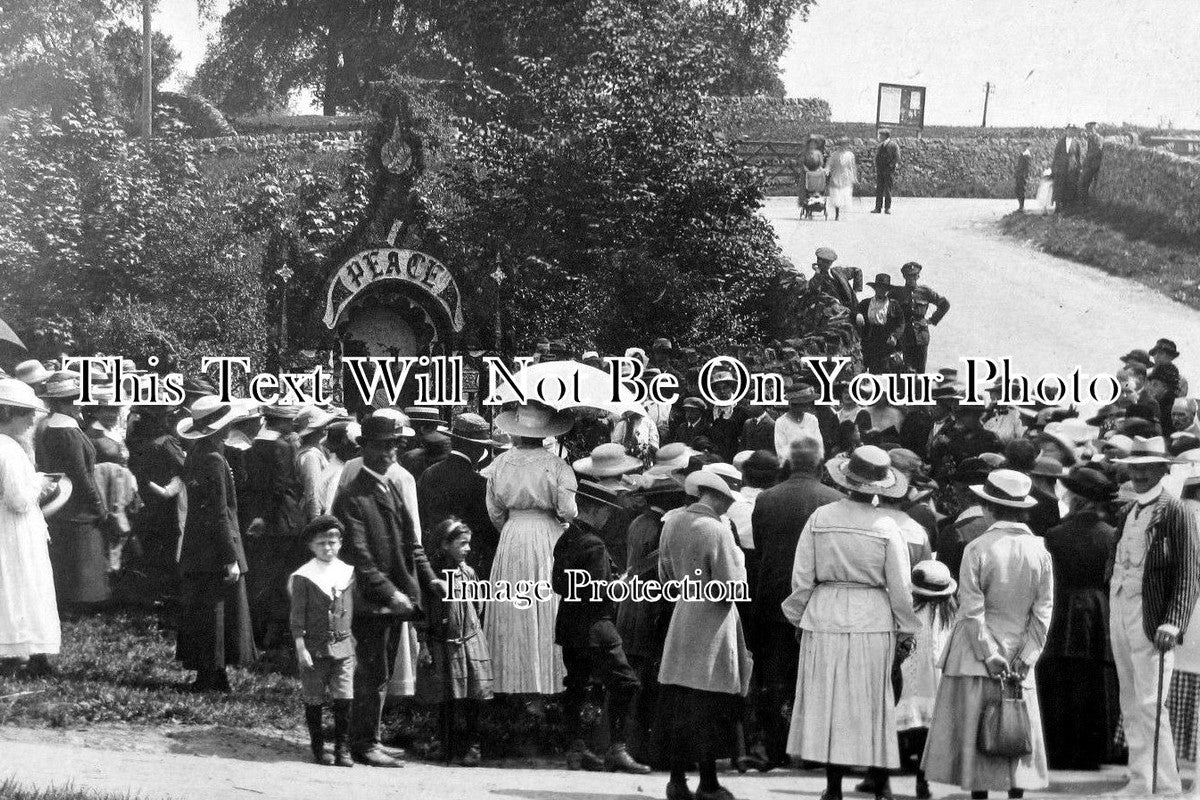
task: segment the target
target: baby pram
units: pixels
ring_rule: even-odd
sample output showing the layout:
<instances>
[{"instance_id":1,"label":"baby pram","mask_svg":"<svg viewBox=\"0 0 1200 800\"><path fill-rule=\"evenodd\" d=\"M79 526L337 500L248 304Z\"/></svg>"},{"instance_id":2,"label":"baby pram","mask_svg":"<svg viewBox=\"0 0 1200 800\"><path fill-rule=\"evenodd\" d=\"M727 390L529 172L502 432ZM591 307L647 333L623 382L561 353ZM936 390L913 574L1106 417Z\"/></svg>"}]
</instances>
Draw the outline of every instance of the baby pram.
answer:
<instances>
[{"instance_id":1,"label":"baby pram","mask_svg":"<svg viewBox=\"0 0 1200 800\"><path fill-rule=\"evenodd\" d=\"M802 191L798 193L798 200L801 210L802 219L812 219L815 213L822 213L824 217L828 219L828 202L827 185L828 171L823 167L815 169L805 168Z\"/></svg>"}]
</instances>

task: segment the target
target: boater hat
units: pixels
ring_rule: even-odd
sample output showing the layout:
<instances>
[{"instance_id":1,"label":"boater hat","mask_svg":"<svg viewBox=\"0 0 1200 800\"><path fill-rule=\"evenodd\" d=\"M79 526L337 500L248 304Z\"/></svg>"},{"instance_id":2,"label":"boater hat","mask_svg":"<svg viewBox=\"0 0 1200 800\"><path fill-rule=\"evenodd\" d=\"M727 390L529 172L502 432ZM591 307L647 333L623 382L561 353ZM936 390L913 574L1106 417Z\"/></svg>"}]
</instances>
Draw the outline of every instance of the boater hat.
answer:
<instances>
[{"instance_id":1,"label":"boater hat","mask_svg":"<svg viewBox=\"0 0 1200 800\"><path fill-rule=\"evenodd\" d=\"M1031 478L1026 474L1008 469L998 469L990 473L983 484L970 486L971 491L984 500L1008 507L1026 509L1035 506L1038 502L1029 495L1032 488Z\"/></svg>"},{"instance_id":2,"label":"boater hat","mask_svg":"<svg viewBox=\"0 0 1200 800\"><path fill-rule=\"evenodd\" d=\"M444 433L448 432L448 428L445 424L436 408L413 406L404 409L404 412L409 419L410 424L430 424L435 425L438 432Z\"/></svg>"},{"instance_id":3,"label":"boater hat","mask_svg":"<svg viewBox=\"0 0 1200 800\"><path fill-rule=\"evenodd\" d=\"M873 445L865 445L857 448L850 454L840 454L826 462L826 470L835 483L852 491L894 498L902 497L907 493L908 479L898 470L893 467L887 452Z\"/></svg>"},{"instance_id":4,"label":"boater hat","mask_svg":"<svg viewBox=\"0 0 1200 800\"><path fill-rule=\"evenodd\" d=\"M919 562L913 566L911 574L912 586L912 593L919 596L933 598L947 597L953 595L957 589L957 583L952 576L947 565L938 561L930 559Z\"/></svg>"},{"instance_id":5,"label":"boater hat","mask_svg":"<svg viewBox=\"0 0 1200 800\"><path fill-rule=\"evenodd\" d=\"M449 435L454 439L470 442L482 445L488 445L492 443L490 427L486 421L478 414L467 412L454 417Z\"/></svg>"},{"instance_id":6,"label":"boater hat","mask_svg":"<svg viewBox=\"0 0 1200 800\"><path fill-rule=\"evenodd\" d=\"M1135 436L1128 457L1115 459L1115 463L1126 464L1146 464L1155 463L1170 464L1177 462L1169 456L1165 441L1162 436L1145 437Z\"/></svg>"},{"instance_id":7,"label":"boater hat","mask_svg":"<svg viewBox=\"0 0 1200 800\"><path fill-rule=\"evenodd\" d=\"M724 477L714 472L703 469L699 469L688 475L684 483L684 489L690 495L699 497L703 489L711 489L727 497L732 501L737 502L745 499L743 495L732 487Z\"/></svg>"},{"instance_id":8,"label":"boater hat","mask_svg":"<svg viewBox=\"0 0 1200 800\"><path fill-rule=\"evenodd\" d=\"M51 374L45 381L37 395L41 398L67 398L78 399L81 387L79 376L73 371L61 370Z\"/></svg>"},{"instance_id":9,"label":"boater hat","mask_svg":"<svg viewBox=\"0 0 1200 800\"><path fill-rule=\"evenodd\" d=\"M200 439L218 432L234 422L241 416L241 412L230 403L222 403L218 394L202 396L194 401L188 409L189 417L181 420L176 427L176 431L182 438L190 440Z\"/></svg>"},{"instance_id":10,"label":"boater hat","mask_svg":"<svg viewBox=\"0 0 1200 800\"><path fill-rule=\"evenodd\" d=\"M573 419L569 413L554 410L540 404L526 404L518 406L515 410L505 411L496 416L495 423L496 427L512 436L539 438L558 436L570 430L573 426Z\"/></svg>"},{"instance_id":11,"label":"boater hat","mask_svg":"<svg viewBox=\"0 0 1200 800\"><path fill-rule=\"evenodd\" d=\"M589 456L575 461L572 466L575 471L582 474L597 478L618 476L635 470L641 467L642 463L640 459L627 455L623 446L618 443L605 443L594 448Z\"/></svg>"}]
</instances>

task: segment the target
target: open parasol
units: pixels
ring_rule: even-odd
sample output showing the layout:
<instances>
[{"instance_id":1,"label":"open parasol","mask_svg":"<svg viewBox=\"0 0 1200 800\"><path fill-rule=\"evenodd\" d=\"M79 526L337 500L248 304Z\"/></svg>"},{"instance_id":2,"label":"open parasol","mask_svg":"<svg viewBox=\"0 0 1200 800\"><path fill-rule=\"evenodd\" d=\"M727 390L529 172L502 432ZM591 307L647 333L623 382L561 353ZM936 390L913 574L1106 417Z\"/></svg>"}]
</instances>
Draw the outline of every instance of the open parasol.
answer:
<instances>
[{"instance_id":1,"label":"open parasol","mask_svg":"<svg viewBox=\"0 0 1200 800\"><path fill-rule=\"evenodd\" d=\"M27 353L27 348L9 325L0 319L0 356L6 360L18 360L24 358Z\"/></svg>"},{"instance_id":2,"label":"open parasol","mask_svg":"<svg viewBox=\"0 0 1200 800\"><path fill-rule=\"evenodd\" d=\"M636 401L634 392L623 385L617 401L613 400L613 378L608 372L574 361L554 361L535 364L513 374L513 382L524 391L526 400L541 402L557 411L578 408L593 408L620 415L630 411L644 415L644 408ZM501 403L518 402L522 399L517 391L502 379L493 394Z\"/></svg>"}]
</instances>

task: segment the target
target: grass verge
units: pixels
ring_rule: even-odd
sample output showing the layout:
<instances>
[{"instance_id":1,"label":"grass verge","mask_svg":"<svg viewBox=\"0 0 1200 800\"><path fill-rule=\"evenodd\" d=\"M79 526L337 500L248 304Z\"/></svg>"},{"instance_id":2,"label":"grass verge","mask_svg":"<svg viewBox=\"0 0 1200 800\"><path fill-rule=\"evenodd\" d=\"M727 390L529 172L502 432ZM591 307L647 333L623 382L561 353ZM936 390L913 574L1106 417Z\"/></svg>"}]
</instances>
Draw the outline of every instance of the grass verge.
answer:
<instances>
[{"instance_id":1,"label":"grass verge","mask_svg":"<svg viewBox=\"0 0 1200 800\"><path fill-rule=\"evenodd\" d=\"M24 786L11 779L0 780L0 800L140 800L147 800L139 795L132 795L128 793L112 793L76 788L69 784L63 786L31 787Z\"/></svg>"},{"instance_id":2,"label":"grass verge","mask_svg":"<svg viewBox=\"0 0 1200 800\"><path fill-rule=\"evenodd\" d=\"M1000 220L1001 230L1008 235L1023 239L1044 252L1092 266L1114 275L1136 280L1192 308L1200 309L1200 244L1182 239L1170 241L1159 235L1147 236L1140 226L1122 226L1119 220L1085 215L1050 215L1013 213Z\"/></svg>"}]
</instances>

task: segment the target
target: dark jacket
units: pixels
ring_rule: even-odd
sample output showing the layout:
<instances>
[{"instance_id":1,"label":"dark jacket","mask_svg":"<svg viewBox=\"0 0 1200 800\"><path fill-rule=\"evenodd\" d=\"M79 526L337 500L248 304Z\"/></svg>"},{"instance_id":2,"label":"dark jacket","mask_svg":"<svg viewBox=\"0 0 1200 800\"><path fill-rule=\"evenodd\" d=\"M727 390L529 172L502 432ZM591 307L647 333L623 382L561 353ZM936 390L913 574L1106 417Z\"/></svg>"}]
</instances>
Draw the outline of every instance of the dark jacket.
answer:
<instances>
[{"instance_id":1,"label":"dark jacket","mask_svg":"<svg viewBox=\"0 0 1200 800\"><path fill-rule=\"evenodd\" d=\"M35 441L35 460L39 471L50 473L61 472L74 484L72 494L56 516L53 522L93 523L105 518L108 513L100 496L94 477L95 455L95 445L70 418L56 413L47 418Z\"/></svg>"},{"instance_id":2,"label":"dark jacket","mask_svg":"<svg viewBox=\"0 0 1200 800\"><path fill-rule=\"evenodd\" d=\"M237 563L240 570L246 573L247 565L238 523L237 503L232 474L224 457L219 453L197 449L188 455L181 476L187 491L188 508L179 563L180 572L184 575L222 573L228 564Z\"/></svg>"},{"instance_id":3,"label":"dark jacket","mask_svg":"<svg viewBox=\"0 0 1200 800\"><path fill-rule=\"evenodd\" d=\"M248 521L261 517L265 525L265 534L271 536L297 536L303 524L303 511L301 503L301 489L296 464L298 449L290 437L282 436L277 439L256 439L244 456L247 483L244 492L244 500L248 507L243 510L243 518Z\"/></svg>"},{"instance_id":4,"label":"dark jacket","mask_svg":"<svg viewBox=\"0 0 1200 800\"><path fill-rule=\"evenodd\" d=\"M486 503L487 479L480 475L463 455L452 452L447 458L428 467L416 483L422 523L429 530L448 517L454 516L463 521L472 531L471 551L467 562L483 580L488 578L500 537L489 516Z\"/></svg>"},{"instance_id":5,"label":"dark jacket","mask_svg":"<svg viewBox=\"0 0 1200 800\"><path fill-rule=\"evenodd\" d=\"M645 601L634 601L628 598L620 604L617 614L617 628L623 642L626 655L654 659L660 658L663 646L663 616L669 616L671 608L670 603ZM630 578L657 579L657 558L651 557L658 552L662 528L662 513L648 508L631 523L628 530L626 568L630 573Z\"/></svg>"},{"instance_id":6,"label":"dark jacket","mask_svg":"<svg viewBox=\"0 0 1200 800\"><path fill-rule=\"evenodd\" d=\"M559 605L555 626L555 643L565 647L586 647L590 645L592 628L597 622L606 621L612 623L616 616L615 606L602 587L599 601L592 601L592 589L576 589L576 601L568 600L568 591L572 581L567 570L582 570L593 580L605 585L612 580L614 572L612 561L601 537L586 523L575 520L554 546L551 579L552 589L563 598ZM574 580L577 588L582 580L578 575Z\"/></svg>"},{"instance_id":7,"label":"dark jacket","mask_svg":"<svg viewBox=\"0 0 1200 800\"><path fill-rule=\"evenodd\" d=\"M303 575L292 575L289 586L291 598L289 623L293 640L303 637L306 648L314 658L325 657L340 659L354 655L354 641L351 635L351 623L353 612L354 579L352 577L346 591L337 591L333 599Z\"/></svg>"},{"instance_id":8,"label":"dark jacket","mask_svg":"<svg viewBox=\"0 0 1200 800\"><path fill-rule=\"evenodd\" d=\"M887 356L895 350L899 340L899 336L904 324L904 315L899 303L893 298L889 302L885 320L882 325L877 325L872 322L868 313L874 298L868 298L858 302L857 315L862 317L862 323L859 327L864 359L868 367L884 367ZM882 371L875 369L871 371Z\"/></svg>"},{"instance_id":9,"label":"dark jacket","mask_svg":"<svg viewBox=\"0 0 1200 800\"><path fill-rule=\"evenodd\" d=\"M339 493L333 505L333 513L346 527L341 557L356 569L356 591L353 611L357 615L392 614L389 606L393 595L398 590L408 596L415 608L409 619L424 618L423 596L436 578L399 494L388 481L379 481L365 467Z\"/></svg>"},{"instance_id":10,"label":"dark jacket","mask_svg":"<svg viewBox=\"0 0 1200 800\"><path fill-rule=\"evenodd\" d=\"M761 410L758 415L745 421L741 433L741 448L745 450L765 450L774 453L775 449L774 437L775 431L775 421L769 418L765 421L760 421Z\"/></svg>"},{"instance_id":11,"label":"dark jacket","mask_svg":"<svg viewBox=\"0 0 1200 800\"><path fill-rule=\"evenodd\" d=\"M1052 558L1055 583L1053 616L1042 658L1083 658L1098 661L1112 662L1109 640L1108 586L1104 577L1108 559L1116 543L1116 529L1092 510L1069 514L1045 534L1045 545Z\"/></svg>"},{"instance_id":12,"label":"dark jacket","mask_svg":"<svg viewBox=\"0 0 1200 800\"><path fill-rule=\"evenodd\" d=\"M900 158L900 152L898 144L890 138L885 141L881 142L876 153L876 168L879 173L893 173L898 165Z\"/></svg>"},{"instance_id":13,"label":"dark jacket","mask_svg":"<svg viewBox=\"0 0 1200 800\"><path fill-rule=\"evenodd\" d=\"M681 419L678 423L671 427L668 437L668 443L681 442L689 447L697 438L709 436L709 417L706 415L701 417L695 425L688 425L685 419Z\"/></svg>"},{"instance_id":14,"label":"dark jacket","mask_svg":"<svg viewBox=\"0 0 1200 800\"><path fill-rule=\"evenodd\" d=\"M1059 524L1060 520L1059 506L1057 497L1034 485L1030 495L1037 500L1037 505L1030 509L1028 523L1031 530L1035 535L1045 536L1050 529Z\"/></svg>"},{"instance_id":15,"label":"dark jacket","mask_svg":"<svg viewBox=\"0 0 1200 800\"><path fill-rule=\"evenodd\" d=\"M1162 493L1154 503L1151 520L1146 533L1149 545L1143 569L1143 630L1149 640L1153 641L1157 628L1164 624L1174 625L1181 631L1178 640L1182 641L1200 592L1200 546L1195 517L1181 501ZM1110 580L1115 565L1116 545L1123 533L1126 520L1136 503L1130 502L1123 507L1116 521L1117 536L1109 555L1106 578Z\"/></svg>"},{"instance_id":16,"label":"dark jacket","mask_svg":"<svg viewBox=\"0 0 1200 800\"><path fill-rule=\"evenodd\" d=\"M1018 157L1014 173L1014 177L1017 185L1024 186L1027 181L1031 167L1031 158L1023 153Z\"/></svg>"},{"instance_id":17,"label":"dark jacket","mask_svg":"<svg viewBox=\"0 0 1200 800\"><path fill-rule=\"evenodd\" d=\"M930 342L929 326L936 326L950 309L949 301L928 286L921 285L911 288L906 284L891 288L890 296L899 303L904 317L902 336L902 341L911 341L918 345L926 345ZM926 316L931 305L935 307L934 313L928 319Z\"/></svg>"},{"instance_id":18,"label":"dark jacket","mask_svg":"<svg viewBox=\"0 0 1200 800\"><path fill-rule=\"evenodd\" d=\"M843 499L842 493L819 482L814 476L795 473L785 481L760 493L756 499L751 522L755 547L760 561L756 585L752 589L752 617L759 632L773 623L789 625L779 605L792 593L792 570L800 534L812 513L819 507ZM752 641L757 632L751 631Z\"/></svg>"},{"instance_id":19,"label":"dark jacket","mask_svg":"<svg viewBox=\"0 0 1200 800\"><path fill-rule=\"evenodd\" d=\"M716 409L709 409L708 414L709 429L708 438L713 442L716 452L725 461L731 461L734 455L741 449L739 445L743 427L750 417L750 411L744 406L738 405L733 407L728 418L716 419Z\"/></svg>"}]
</instances>

